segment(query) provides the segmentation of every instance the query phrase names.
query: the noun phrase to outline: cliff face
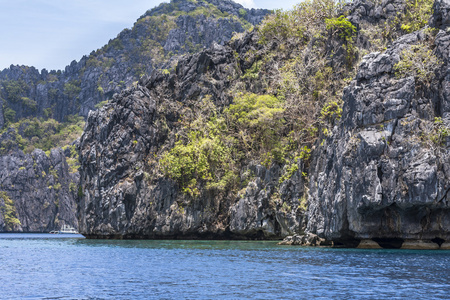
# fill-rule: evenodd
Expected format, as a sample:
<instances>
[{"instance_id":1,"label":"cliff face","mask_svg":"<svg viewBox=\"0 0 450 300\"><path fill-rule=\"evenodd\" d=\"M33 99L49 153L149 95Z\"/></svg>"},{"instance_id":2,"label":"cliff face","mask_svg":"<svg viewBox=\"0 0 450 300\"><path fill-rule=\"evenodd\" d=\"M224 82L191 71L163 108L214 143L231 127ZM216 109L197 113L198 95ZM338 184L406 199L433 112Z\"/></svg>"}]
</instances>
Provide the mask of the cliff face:
<instances>
[{"instance_id":1,"label":"cliff face","mask_svg":"<svg viewBox=\"0 0 450 300\"><path fill-rule=\"evenodd\" d=\"M64 152L60 149L53 149L48 157L42 150L36 150L26 155L21 152L0 157L0 185L2 191L0 197L3 201L0 204L0 231L31 232L48 232L52 230L59 230L64 223L76 227L78 222L75 215L76 201L78 190L78 174L69 173L69 168L66 161ZM11 201L8 208L7 200Z\"/></svg>"},{"instance_id":2,"label":"cliff face","mask_svg":"<svg viewBox=\"0 0 450 300\"><path fill-rule=\"evenodd\" d=\"M291 14L278 14L259 29L241 36L224 46L218 45L180 60L176 68L168 72L153 72L150 78L143 78L137 86L118 95L102 109L90 114L80 143L81 183L84 189L78 207L81 233L93 238L123 237L128 238L277 238L306 231L336 245L357 246L361 240L371 239L385 247L399 247L406 240L419 240L439 245L449 240L448 171L448 142L450 121L448 114L449 87L448 0L436 1L429 28L422 29L427 20L420 20L421 13L407 1L355 1L344 8L348 14L347 20L324 10L320 1L302 5L318 5L311 10L299 9ZM343 91L341 111L339 90L356 66L358 72ZM372 49L381 50L364 56L360 64L356 64L360 54ZM179 19L189 28L189 18Z\"/></svg>"},{"instance_id":3,"label":"cliff face","mask_svg":"<svg viewBox=\"0 0 450 300\"><path fill-rule=\"evenodd\" d=\"M179 127L179 118L185 108L208 95L214 100L214 104L220 106L230 104L230 97L224 92L230 87L231 79L236 75L237 59L231 48L216 45L209 49L180 61L175 72L169 76L155 72L147 82L144 78L138 87L124 91L99 111L91 112L80 144L81 184L84 189L82 198L78 205L80 230L88 237L165 238L199 238L274 238L301 230L302 216L298 203L302 180L301 172L284 183L283 196L295 208L291 211L280 211L272 197L274 186L278 184L281 170L276 166L268 169L260 165L249 165L240 173L244 181L252 174L250 182L245 185L241 197L215 190L205 190L195 197L183 193L176 182L162 176L159 170L157 158L164 149L172 144Z\"/></svg>"},{"instance_id":4,"label":"cliff face","mask_svg":"<svg viewBox=\"0 0 450 300\"><path fill-rule=\"evenodd\" d=\"M356 77L344 91L344 102L342 120L334 129L331 136L317 150L312 166L307 230L338 244L357 245L361 239L372 239L385 246L398 247L406 240L432 240L437 244L450 240L449 171L449 146L448 131L449 125L450 75L449 56L450 42L448 13L450 5L449 1L436 1L430 25L438 30L427 29L403 36L382 53L373 53L364 57ZM403 73L400 67L405 62L414 66L419 60L423 63L418 71L407 67ZM414 56L408 56L410 49L414 49Z\"/></svg>"},{"instance_id":5,"label":"cliff face","mask_svg":"<svg viewBox=\"0 0 450 300\"><path fill-rule=\"evenodd\" d=\"M77 169L76 145L69 147L82 127L82 122L72 116L87 117L90 110L95 110L98 103L112 99L113 94L138 81L143 74L150 74L154 68L169 72L182 54L195 52L216 43L222 44L230 38L233 32L240 32L260 22L269 10L248 10L231 1L199 1L175 0L168 3L164 3L141 16L131 29L126 29L102 48L84 57L79 61L74 61L62 71L39 71L33 67L13 66L0 72L0 126L3 130L0 140L0 160L2 164L0 193L7 201L0 202L3 213L0 217L0 231L44 232L59 229L62 224L68 224L77 228L75 199L79 196L79 175ZM44 148L47 154L37 149Z\"/></svg>"}]
</instances>

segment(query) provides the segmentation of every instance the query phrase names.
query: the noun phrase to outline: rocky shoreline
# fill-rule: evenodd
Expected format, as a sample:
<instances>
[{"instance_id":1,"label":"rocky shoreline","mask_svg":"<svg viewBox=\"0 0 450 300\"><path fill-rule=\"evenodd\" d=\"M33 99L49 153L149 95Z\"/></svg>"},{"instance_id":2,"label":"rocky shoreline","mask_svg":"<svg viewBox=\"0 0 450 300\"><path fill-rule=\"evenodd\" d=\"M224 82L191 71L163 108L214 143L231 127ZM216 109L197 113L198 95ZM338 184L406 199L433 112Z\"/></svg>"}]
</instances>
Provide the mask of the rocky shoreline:
<instances>
[{"instance_id":1,"label":"rocky shoreline","mask_svg":"<svg viewBox=\"0 0 450 300\"><path fill-rule=\"evenodd\" d=\"M398 249L421 250L450 250L450 243L440 239L428 240L413 240L391 239L363 239L356 243L350 248L367 249ZM336 244L332 241L328 241L314 234L310 234L289 236L277 244L280 245L314 247L319 247L348 248L349 245Z\"/></svg>"}]
</instances>

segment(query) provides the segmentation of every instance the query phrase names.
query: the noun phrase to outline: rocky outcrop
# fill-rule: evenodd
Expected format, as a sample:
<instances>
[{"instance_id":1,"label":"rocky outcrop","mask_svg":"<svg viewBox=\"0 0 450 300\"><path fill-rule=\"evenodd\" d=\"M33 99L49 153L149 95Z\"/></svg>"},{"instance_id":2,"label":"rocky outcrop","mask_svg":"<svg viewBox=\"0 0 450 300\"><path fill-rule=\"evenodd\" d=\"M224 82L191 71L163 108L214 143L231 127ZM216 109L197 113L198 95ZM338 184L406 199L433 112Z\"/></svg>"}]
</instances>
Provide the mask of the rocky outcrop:
<instances>
[{"instance_id":1,"label":"rocky outcrop","mask_svg":"<svg viewBox=\"0 0 450 300\"><path fill-rule=\"evenodd\" d=\"M274 193L282 172L278 165L268 169L260 165L248 164L241 172L241 182L248 182L238 195L205 189L196 198L183 193L177 183L160 175L156 157L165 149L172 146L179 127L179 119L183 111L205 97L210 97L218 107L229 104L231 99L225 92L235 75L238 60L230 47L215 44L212 48L181 60L173 74L167 75L155 72L149 80L143 79L138 87L124 91L103 108L90 114L80 143L81 184L84 188L78 207L80 232L90 238L242 238L271 239L301 231L304 220L298 200L303 192L302 165L290 179L285 181L279 195Z\"/></svg>"},{"instance_id":2,"label":"rocky outcrop","mask_svg":"<svg viewBox=\"0 0 450 300\"><path fill-rule=\"evenodd\" d=\"M243 24L235 20L227 18L223 19L212 19L203 15L196 17L188 15L184 15L177 18L177 29L171 30L164 46L164 50L168 52L171 51L177 53L185 53L190 50L185 46L191 44L195 45L210 46L214 43L222 44L226 41L229 41L235 32L243 32L244 30Z\"/></svg>"},{"instance_id":3,"label":"rocky outcrop","mask_svg":"<svg viewBox=\"0 0 450 300\"><path fill-rule=\"evenodd\" d=\"M448 6L448 1L436 1L432 24L442 29L434 36L427 35L424 31L408 34L399 39L383 53L373 53L364 57L355 80L344 91L344 103L342 120L323 145L316 149L312 165L307 230L338 245L357 246L361 240L370 239L385 247L401 247L404 241L423 241L421 245L439 244L450 239L449 172L449 141L446 132L449 128L450 72L449 61L450 35L448 30L442 30L447 10L440 10L436 8ZM402 60L402 51L413 45L430 46L442 64L433 66L435 79L425 83L412 73L396 76L395 64Z\"/></svg>"},{"instance_id":4,"label":"rocky outcrop","mask_svg":"<svg viewBox=\"0 0 450 300\"><path fill-rule=\"evenodd\" d=\"M364 22L368 23L377 24L381 24L385 22L390 19L392 19L405 12L406 6L406 2L403 0L376 1L366 0L360 0L356 1L353 1L346 5L344 9L345 12L348 16L349 21L356 26L361 27Z\"/></svg>"},{"instance_id":5,"label":"rocky outcrop","mask_svg":"<svg viewBox=\"0 0 450 300\"><path fill-rule=\"evenodd\" d=\"M430 20L429 23L430 26L436 28L443 29L441 30L446 30L450 25L450 2L447 0L436 0L433 6L433 15Z\"/></svg>"},{"instance_id":6,"label":"rocky outcrop","mask_svg":"<svg viewBox=\"0 0 450 300\"><path fill-rule=\"evenodd\" d=\"M77 228L76 207L75 199L78 195L78 174L71 174L62 149L53 149L48 157L42 150L36 150L26 156L21 150L0 157L0 192L10 199L14 208L16 217L20 223L10 226L4 216L0 214L0 232L10 231L21 232L49 232L53 230L59 230L61 226L65 224Z\"/></svg>"},{"instance_id":7,"label":"rocky outcrop","mask_svg":"<svg viewBox=\"0 0 450 300\"><path fill-rule=\"evenodd\" d=\"M278 245L299 246L309 246L313 247L320 246L330 246L330 244L324 239L314 234L310 233L305 233L307 234L301 235L288 236L280 242L279 241Z\"/></svg>"}]
</instances>

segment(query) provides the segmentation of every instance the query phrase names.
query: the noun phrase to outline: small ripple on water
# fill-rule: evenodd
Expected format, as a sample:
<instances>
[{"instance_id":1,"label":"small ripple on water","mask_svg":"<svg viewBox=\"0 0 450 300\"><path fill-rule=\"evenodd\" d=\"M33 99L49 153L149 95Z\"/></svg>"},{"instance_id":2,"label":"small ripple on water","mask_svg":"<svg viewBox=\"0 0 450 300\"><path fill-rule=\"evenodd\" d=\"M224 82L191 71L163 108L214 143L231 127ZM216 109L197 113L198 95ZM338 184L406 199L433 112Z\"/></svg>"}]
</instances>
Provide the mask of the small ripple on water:
<instances>
[{"instance_id":1,"label":"small ripple on water","mask_svg":"<svg viewBox=\"0 0 450 300\"><path fill-rule=\"evenodd\" d=\"M0 276L2 280L0 299L148 299L257 299L280 298L287 299L310 298L349 298L368 299L381 298L448 299L450 275L450 251L413 251L329 249L280 247L271 242L177 241L104 241L30 238L26 237L2 239L0 234Z\"/></svg>"}]
</instances>

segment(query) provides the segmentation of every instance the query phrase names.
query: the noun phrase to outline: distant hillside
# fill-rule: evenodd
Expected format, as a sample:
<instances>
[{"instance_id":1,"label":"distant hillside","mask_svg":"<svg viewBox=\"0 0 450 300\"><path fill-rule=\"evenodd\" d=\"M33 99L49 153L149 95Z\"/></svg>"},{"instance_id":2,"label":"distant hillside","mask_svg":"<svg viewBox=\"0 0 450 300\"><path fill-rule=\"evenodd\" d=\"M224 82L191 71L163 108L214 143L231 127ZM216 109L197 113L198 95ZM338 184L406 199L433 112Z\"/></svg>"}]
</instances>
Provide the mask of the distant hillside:
<instances>
[{"instance_id":1,"label":"distant hillside","mask_svg":"<svg viewBox=\"0 0 450 300\"><path fill-rule=\"evenodd\" d=\"M13 66L0 72L0 98L1 102L0 113L0 128L7 122L14 122L27 117L53 118L62 123L68 115L78 115L86 117L90 109L94 110L97 103L110 99L114 93L135 82L144 74L149 74L153 69L158 68L175 56L186 53L192 53L209 46L215 42L221 44L230 39L234 32L241 32L260 22L269 11L265 10L248 10L231 1L202 0L196 1L174 0L169 3L163 3L140 17L131 29L126 29L103 47L82 58L79 62L74 61L62 71L48 71L44 69L40 72L33 67L21 66ZM166 64L167 69L172 66Z\"/></svg>"}]
</instances>

